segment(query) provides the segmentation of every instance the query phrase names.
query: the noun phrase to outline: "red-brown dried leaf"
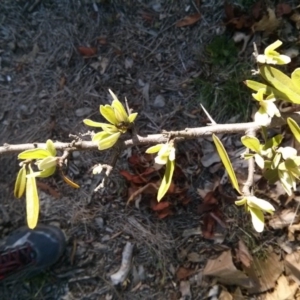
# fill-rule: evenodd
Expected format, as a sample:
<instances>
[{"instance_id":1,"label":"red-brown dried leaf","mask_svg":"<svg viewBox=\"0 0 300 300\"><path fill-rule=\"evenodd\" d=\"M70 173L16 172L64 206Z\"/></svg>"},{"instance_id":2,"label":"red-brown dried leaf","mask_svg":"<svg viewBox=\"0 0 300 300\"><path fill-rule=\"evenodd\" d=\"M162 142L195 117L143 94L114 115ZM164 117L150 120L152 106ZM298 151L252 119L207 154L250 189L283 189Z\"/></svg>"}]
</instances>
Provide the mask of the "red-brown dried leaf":
<instances>
[{"instance_id":1,"label":"red-brown dried leaf","mask_svg":"<svg viewBox=\"0 0 300 300\"><path fill-rule=\"evenodd\" d=\"M209 214L206 214L204 217L202 226L201 227L202 233L204 238L209 239L213 239L214 235L214 233L216 222L214 218Z\"/></svg>"},{"instance_id":2,"label":"red-brown dried leaf","mask_svg":"<svg viewBox=\"0 0 300 300\"><path fill-rule=\"evenodd\" d=\"M134 175L125 170L121 170L120 173L123 177L125 177L126 180L132 183L139 184L145 183L146 181L146 180L142 178L137 175Z\"/></svg>"},{"instance_id":3,"label":"red-brown dried leaf","mask_svg":"<svg viewBox=\"0 0 300 300\"><path fill-rule=\"evenodd\" d=\"M187 278L195 273L195 270L193 269L183 267L179 267L177 271L176 272L176 276L178 280L182 280Z\"/></svg>"},{"instance_id":4,"label":"red-brown dried leaf","mask_svg":"<svg viewBox=\"0 0 300 300\"><path fill-rule=\"evenodd\" d=\"M280 17L284 15L289 15L292 11L292 9L290 5L286 3L279 3L276 7L276 13L277 17Z\"/></svg>"},{"instance_id":5,"label":"red-brown dried leaf","mask_svg":"<svg viewBox=\"0 0 300 300\"><path fill-rule=\"evenodd\" d=\"M200 13L196 13L185 17L176 23L176 26L179 27L190 26L194 24L199 21L201 17Z\"/></svg>"},{"instance_id":6,"label":"red-brown dried leaf","mask_svg":"<svg viewBox=\"0 0 300 300\"><path fill-rule=\"evenodd\" d=\"M161 219L165 218L171 215L173 215L173 210L172 212L171 208L168 207L168 208L162 210L157 212L157 216L160 220Z\"/></svg>"},{"instance_id":7,"label":"red-brown dried leaf","mask_svg":"<svg viewBox=\"0 0 300 300\"><path fill-rule=\"evenodd\" d=\"M90 57L96 55L97 51L97 48L95 47L89 47L79 46L78 49L79 53L83 56Z\"/></svg>"},{"instance_id":8,"label":"red-brown dried leaf","mask_svg":"<svg viewBox=\"0 0 300 300\"><path fill-rule=\"evenodd\" d=\"M224 4L225 15L227 20L230 20L234 18L235 17L234 8L233 4L229 3L226 0Z\"/></svg>"},{"instance_id":9,"label":"red-brown dried leaf","mask_svg":"<svg viewBox=\"0 0 300 300\"><path fill-rule=\"evenodd\" d=\"M39 181L36 182L38 188L48 194L52 196L57 199L61 198L60 197L60 193L53 188L47 184L43 182Z\"/></svg>"},{"instance_id":10,"label":"red-brown dried leaf","mask_svg":"<svg viewBox=\"0 0 300 300\"><path fill-rule=\"evenodd\" d=\"M101 36L97 39L99 44L102 45L106 45L107 43L107 37L105 36Z\"/></svg>"},{"instance_id":11,"label":"red-brown dried leaf","mask_svg":"<svg viewBox=\"0 0 300 300\"><path fill-rule=\"evenodd\" d=\"M253 16L255 20L261 19L261 18L263 15L263 4L261 0L259 1L257 1L252 7L252 16Z\"/></svg>"},{"instance_id":12,"label":"red-brown dried leaf","mask_svg":"<svg viewBox=\"0 0 300 300\"><path fill-rule=\"evenodd\" d=\"M151 206L151 209L155 211L160 211L169 207L170 205L170 203L166 201L162 201L162 202L157 203Z\"/></svg>"},{"instance_id":13,"label":"red-brown dried leaf","mask_svg":"<svg viewBox=\"0 0 300 300\"><path fill-rule=\"evenodd\" d=\"M143 193L148 194L156 194L158 189L159 183L149 183L144 186L136 190L131 194L130 194L128 199L127 204L133 200L139 195Z\"/></svg>"}]
</instances>

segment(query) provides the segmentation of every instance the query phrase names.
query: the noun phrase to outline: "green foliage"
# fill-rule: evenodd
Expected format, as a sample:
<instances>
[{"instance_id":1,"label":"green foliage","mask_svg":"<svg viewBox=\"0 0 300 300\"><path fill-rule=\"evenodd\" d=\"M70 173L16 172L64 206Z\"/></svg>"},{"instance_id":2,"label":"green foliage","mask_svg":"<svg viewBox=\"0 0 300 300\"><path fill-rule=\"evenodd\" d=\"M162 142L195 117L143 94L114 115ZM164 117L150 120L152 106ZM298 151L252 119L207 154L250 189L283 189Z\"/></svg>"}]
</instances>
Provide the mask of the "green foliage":
<instances>
[{"instance_id":1,"label":"green foliage","mask_svg":"<svg viewBox=\"0 0 300 300\"><path fill-rule=\"evenodd\" d=\"M110 124L96 122L88 119L82 120L87 126L98 127L102 128L103 131L95 134L92 140L95 142L98 142L98 150L104 150L113 147L121 135L127 132L136 118L138 113L127 114L125 109L121 102L117 98L115 94L110 90L109 91L113 99L112 105L100 105L100 113Z\"/></svg>"},{"instance_id":2,"label":"green foliage","mask_svg":"<svg viewBox=\"0 0 300 300\"><path fill-rule=\"evenodd\" d=\"M223 35L220 35L215 37L210 44L206 47L206 51L208 52L209 58L211 62L213 65L222 66L230 64L230 65L234 64L237 60L238 52L237 54L237 49L232 39L230 39Z\"/></svg>"},{"instance_id":3,"label":"green foliage","mask_svg":"<svg viewBox=\"0 0 300 300\"><path fill-rule=\"evenodd\" d=\"M214 134L212 135L214 143L217 149L218 153L227 172L231 180L233 187L241 194L236 176L228 155L222 143L219 138L215 135Z\"/></svg>"},{"instance_id":4,"label":"green foliage","mask_svg":"<svg viewBox=\"0 0 300 300\"><path fill-rule=\"evenodd\" d=\"M157 200L158 202L162 199L169 189L170 186L172 181L172 177L174 172L175 166L175 154L176 150L172 142L165 144L158 144L147 149L145 153L157 153L157 156L155 158L155 163L159 165L166 165L165 173L157 194Z\"/></svg>"},{"instance_id":5,"label":"green foliage","mask_svg":"<svg viewBox=\"0 0 300 300\"><path fill-rule=\"evenodd\" d=\"M39 213L39 200L37 188L36 183L36 177L48 177L54 174L57 166L58 160L56 156L56 150L52 141L47 139L46 145L46 149L38 148L21 152L18 156L18 159L22 159L26 161L21 162L21 169L19 170L17 178L15 184L14 193L15 197L20 198L22 197L26 190L26 205L27 223L29 228L33 228L37 225ZM34 172L31 165L34 162L37 167L39 171Z\"/></svg>"}]
</instances>

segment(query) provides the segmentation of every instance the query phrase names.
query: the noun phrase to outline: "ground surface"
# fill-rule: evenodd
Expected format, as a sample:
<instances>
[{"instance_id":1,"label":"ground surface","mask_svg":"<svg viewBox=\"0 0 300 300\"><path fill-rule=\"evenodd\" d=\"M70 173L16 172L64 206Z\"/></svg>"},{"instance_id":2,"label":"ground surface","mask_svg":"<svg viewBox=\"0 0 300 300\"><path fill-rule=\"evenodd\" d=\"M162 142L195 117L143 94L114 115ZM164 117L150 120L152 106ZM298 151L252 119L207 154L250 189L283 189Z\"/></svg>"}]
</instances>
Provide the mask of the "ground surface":
<instances>
[{"instance_id":1,"label":"ground surface","mask_svg":"<svg viewBox=\"0 0 300 300\"><path fill-rule=\"evenodd\" d=\"M210 114L218 120L226 121L233 116L239 120L249 120L251 109L250 93L243 89L242 82L251 69L250 47L240 59L237 55L240 48L235 49L234 60L227 62L228 55L224 54L216 64L213 60L219 46L211 44L214 36L223 36L226 42L231 39L231 35L224 32L222 21L224 14L223 1L205 1L199 6L199 1L103 1L47 0L43 1L0 1L0 144L7 143L44 142L48 139L71 142L70 134L84 133L89 129L81 122L85 118L99 120L98 105L109 103L108 89L112 89L122 101L127 96L130 107L140 113L137 122L139 131L144 134L159 132L163 129L179 129L206 125L207 119L198 107L200 102L211 108ZM254 248L266 241L268 246L274 237L267 232L261 235L254 234L247 215L227 203L220 204L228 219L235 217L222 232L220 240L203 238L200 227L202 215L197 211L202 198L196 191L214 179L200 164L201 140L180 145L178 151L184 171L188 198L187 205L179 204L173 215L161 220L142 201L139 208L127 204L127 184L119 174L120 169L129 169L127 159L132 153L127 153L120 159L104 192L92 193L102 178L93 176L91 170L93 165L100 162L107 163L111 152L76 153L71 157L67 175L82 187L76 191L65 184L59 174L39 185L41 206L40 222L55 224L63 230L67 237L68 247L61 261L48 272L30 281L0 288L0 299L180 299L187 276L177 274L180 266L190 271L191 299L206 299L212 281L202 279L201 271L208 259L227 249L234 249L242 235L254 240ZM0 229L2 237L25 223L25 202L13 198L13 187L18 165L15 155L0 157ZM125 244L129 241L134 245L132 267L127 281L121 286L112 286L109 276L118 270ZM177 27L176 23L187 15L195 14L199 9L202 19L192 26ZM236 93L234 78L239 78L240 89ZM232 85L223 85L227 80L233 80ZM227 106L221 101L226 95ZM86 52L95 50L94 56ZM140 150L133 148L133 155ZM237 98L231 103L230 96Z\"/></svg>"}]
</instances>

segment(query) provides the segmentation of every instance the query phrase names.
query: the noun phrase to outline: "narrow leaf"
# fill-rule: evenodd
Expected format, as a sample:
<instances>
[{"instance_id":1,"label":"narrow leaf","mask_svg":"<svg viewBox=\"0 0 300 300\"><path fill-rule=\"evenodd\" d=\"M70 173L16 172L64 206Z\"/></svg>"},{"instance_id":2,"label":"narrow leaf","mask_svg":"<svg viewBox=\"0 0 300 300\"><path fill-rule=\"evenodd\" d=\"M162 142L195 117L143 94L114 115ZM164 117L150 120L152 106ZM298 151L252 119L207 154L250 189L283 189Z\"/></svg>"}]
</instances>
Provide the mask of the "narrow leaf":
<instances>
[{"instance_id":1,"label":"narrow leaf","mask_svg":"<svg viewBox=\"0 0 300 300\"><path fill-rule=\"evenodd\" d=\"M146 153L150 154L159 152L162 147L164 144L158 144L156 145L151 147L146 150Z\"/></svg>"},{"instance_id":2,"label":"narrow leaf","mask_svg":"<svg viewBox=\"0 0 300 300\"><path fill-rule=\"evenodd\" d=\"M28 227L33 230L36 226L38 221L39 211L39 201L37 188L36 183L36 178L33 176L29 176L27 177L26 188L26 207L27 219ZM30 165L29 166L29 174L30 174L34 173Z\"/></svg>"},{"instance_id":3,"label":"narrow leaf","mask_svg":"<svg viewBox=\"0 0 300 300\"><path fill-rule=\"evenodd\" d=\"M65 176L63 172L61 172L63 179L67 184L76 189L80 188L80 186L74 182L66 176Z\"/></svg>"},{"instance_id":4,"label":"narrow leaf","mask_svg":"<svg viewBox=\"0 0 300 300\"><path fill-rule=\"evenodd\" d=\"M21 198L25 191L26 183L26 165L23 165L21 169L19 170L15 184L14 190L14 194L16 198Z\"/></svg>"},{"instance_id":5,"label":"narrow leaf","mask_svg":"<svg viewBox=\"0 0 300 300\"><path fill-rule=\"evenodd\" d=\"M46 157L51 155L51 153L47 150L39 148L35 149L33 149L24 151L22 152L18 155L18 159L41 159L46 158Z\"/></svg>"},{"instance_id":6,"label":"narrow leaf","mask_svg":"<svg viewBox=\"0 0 300 300\"><path fill-rule=\"evenodd\" d=\"M166 168L164 176L158 191L157 199L158 203L164 196L167 192L170 186L172 181L172 177L174 172L175 166L175 161L169 161L168 159L166 166Z\"/></svg>"},{"instance_id":7,"label":"narrow leaf","mask_svg":"<svg viewBox=\"0 0 300 300\"><path fill-rule=\"evenodd\" d=\"M241 194L236 176L236 175L233 168L227 153L222 143L219 138L215 135L213 134L212 136L219 155L226 170L227 171L232 183L233 187Z\"/></svg>"},{"instance_id":8,"label":"narrow leaf","mask_svg":"<svg viewBox=\"0 0 300 300\"><path fill-rule=\"evenodd\" d=\"M289 117L288 119L287 117L287 123L294 136L296 140L300 143L300 129L298 125L293 119Z\"/></svg>"}]
</instances>

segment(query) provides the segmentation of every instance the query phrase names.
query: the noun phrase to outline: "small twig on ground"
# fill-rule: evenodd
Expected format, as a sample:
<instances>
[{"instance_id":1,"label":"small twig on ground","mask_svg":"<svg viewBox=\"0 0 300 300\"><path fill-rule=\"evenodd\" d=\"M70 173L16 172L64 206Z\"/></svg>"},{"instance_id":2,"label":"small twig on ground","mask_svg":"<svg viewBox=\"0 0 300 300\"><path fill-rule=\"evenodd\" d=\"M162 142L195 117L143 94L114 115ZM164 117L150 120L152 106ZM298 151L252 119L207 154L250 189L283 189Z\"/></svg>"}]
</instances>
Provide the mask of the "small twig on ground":
<instances>
[{"instance_id":1,"label":"small twig on ground","mask_svg":"<svg viewBox=\"0 0 300 300\"><path fill-rule=\"evenodd\" d=\"M111 280L114 285L124 282L130 270L131 264L132 255L133 251L134 245L129 242L127 242L123 251L122 256L122 260L121 265L118 271L110 276Z\"/></svg>"}]
</instances>

